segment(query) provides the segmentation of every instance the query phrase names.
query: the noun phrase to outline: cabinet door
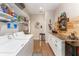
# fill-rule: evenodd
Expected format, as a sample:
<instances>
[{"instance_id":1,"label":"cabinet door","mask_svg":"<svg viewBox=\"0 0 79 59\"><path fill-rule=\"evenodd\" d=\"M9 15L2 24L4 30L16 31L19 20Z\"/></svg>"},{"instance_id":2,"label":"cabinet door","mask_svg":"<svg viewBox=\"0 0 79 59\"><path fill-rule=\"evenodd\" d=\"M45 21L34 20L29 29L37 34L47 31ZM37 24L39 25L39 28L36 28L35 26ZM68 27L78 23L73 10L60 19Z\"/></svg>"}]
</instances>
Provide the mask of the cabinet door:
<instances>
[{"instance_id":1,"label":"cabinet door","mask_svg":"<svg viewBox=\"0 0 79 59\"><path fill-rule=\"evenodd\" d=\"M77 47L76 50L76 55L79 56L79 47Z\"/></svg>"},{"instance_id":2,"label":"cabinet door","mask_svg":"<svg viewBox=\"0 0 79 59\"><path fill-rule=\"evenodd\" d=\"M51 44L50 44L53 51L54 51L55 55L59 56L62 55L63 55L62 52L63 51L62 48L62 41L58 38L54 36L52 36Z\"/></svg>"},{"instance_id":3,"label":"cabinet door","mask_svg":"<svg viewBox=\"0 0 79 59\"><path fill-rule=\"evenodd\" d=\"M65 43L63 42L64 41L50 34L49 44L53 51L55 55L61 56L59 55L65 55Z\"/></svg>"},{"instance_id":4,"label":"cabinet door","mask_svg":"<svg viewBox=\"0 0 79 59\"><path fill-rule=\"evenodd\" d=\"M65 49L66 56L72 56L72 51L71 53L72 50L70 46L66 45L66 51Z\"/></svg>"},{"instance_id":5,"label":"cabinet door","mask_svg":"<svg viewBox=\"0 0 79 59\"><path fill-rule=\"evenodd\" d=\"M50 39L51 38L49 33L46 33L46 42L49 43Z\"/></svg>"},{"instance_id":6,"label":"cabinet door","mask_svg":"<svg viewBox=\"0 0 79 59\"><path fill-rule=\"evenodd\" d=\"M65 55L68 56L75 56L76 54L76 52L75 47L70 45L71 44L65 43Z\"/></svg>"},{"instance_id":7,"label":"cabinet door","mask_svg":"<svg viewBox=\"0 0 79 59\"><path fill-rule=\"evenodd\" d=\"M50 44L52 49L56 55L56 46L54 38L51 39L51 44Z\"/></svg>"},{"instance_id":8,"label":"cabinet door","mask_svg":"<svg viewBox=\"0 0 79 59\"><path fill-rule=\"evenodd\" d=\"M54 41L55 39L50 33L49 36L50 37L48 41L49 44L55 54L56 54L56 49Z\"/></svg>"},{"instance_id":9,"label":"cabinet door","mask_svg":"<svg viewBox=\"0 0 79 59\"><path fill-rule=\"evenodd\" d=\"M56 55L60 56L65 55L65 46L64 41L60 40L62 39L56 38L55 43L56 51Z\"/></svg>"}]
</instances>

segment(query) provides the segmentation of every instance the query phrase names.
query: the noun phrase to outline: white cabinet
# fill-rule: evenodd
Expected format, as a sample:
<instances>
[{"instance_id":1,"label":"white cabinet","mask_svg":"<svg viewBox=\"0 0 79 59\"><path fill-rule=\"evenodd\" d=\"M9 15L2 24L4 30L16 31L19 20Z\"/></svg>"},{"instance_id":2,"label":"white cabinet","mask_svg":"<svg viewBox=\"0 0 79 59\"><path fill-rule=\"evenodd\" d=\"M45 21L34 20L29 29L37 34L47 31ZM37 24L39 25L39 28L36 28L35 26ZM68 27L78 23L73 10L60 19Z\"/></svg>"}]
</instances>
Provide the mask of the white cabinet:
<instances>
[{"instance_id":1,"label":"white cabinet","mask_svg":"<svg viewBox=\"0 0 79 59\"><path fill-rule=\"evenodd\" d=\"M50 37L49 33L46 33L45 37L45 41L48 43L50 41Z\"/></svg>"},{"instance_id":2,"label":"white cabinet","mask_svg":"<svg viewBox=\"0 0 79 59\"><path fill-rule=\"evenodd\" d=\"M31 39L29 39L28 43L25 44L25 45L17 55L18 56L32 56L32 51L33 53L32 49L33 51L33 40Z\"/></svg>"},{"instance_id":3,"label":"white cabinet","mask_svg":"<svg viewBox=\"0 0 79 59\"><path fill-rule=\"evenodd\" d=\"M65 55L65 45L64 41L51 34L47 35L49 36L48 42L53 51L56 56L60 56Z\"/></svg>"}]
</instances>

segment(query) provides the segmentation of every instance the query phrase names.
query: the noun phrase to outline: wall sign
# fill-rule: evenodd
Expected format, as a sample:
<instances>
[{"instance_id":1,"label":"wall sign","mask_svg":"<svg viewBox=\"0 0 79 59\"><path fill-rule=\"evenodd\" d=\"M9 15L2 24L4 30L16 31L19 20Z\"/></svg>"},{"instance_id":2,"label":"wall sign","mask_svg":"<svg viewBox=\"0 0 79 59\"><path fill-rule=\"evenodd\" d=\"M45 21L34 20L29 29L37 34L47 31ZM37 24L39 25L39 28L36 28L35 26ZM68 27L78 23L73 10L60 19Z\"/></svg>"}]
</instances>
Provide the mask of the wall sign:
<instances>
[{"instance_id":1,"label":"wall sign","mask_svg":"<svg viewBox=\"0 0 79 59\"><path fill-rule=\"evenodd\" d=\"M7 26L8 29L12 28L11 27L11 23L8 23Z\"/></svg>"},{"instance_id":2,"label":"wall sign","mask_svg":"<svg viewBox=\"0 0 79 59\"><path fill-rule=\"evenodd\" d=\"M17 23L13 23L14 27L14 29L17 29Z\"/></svg>"},{"instance_id":3,"label":"wall sign","mask_svg":"<svg viewBox=\"0 0 79 59\"><path fill-rule=\"evenodd\" d=\"M7 24L7 28L10 29L17 29L17 23L13 22L12 23L10 22L8 23Z\"/></svg>"}]
</instances>

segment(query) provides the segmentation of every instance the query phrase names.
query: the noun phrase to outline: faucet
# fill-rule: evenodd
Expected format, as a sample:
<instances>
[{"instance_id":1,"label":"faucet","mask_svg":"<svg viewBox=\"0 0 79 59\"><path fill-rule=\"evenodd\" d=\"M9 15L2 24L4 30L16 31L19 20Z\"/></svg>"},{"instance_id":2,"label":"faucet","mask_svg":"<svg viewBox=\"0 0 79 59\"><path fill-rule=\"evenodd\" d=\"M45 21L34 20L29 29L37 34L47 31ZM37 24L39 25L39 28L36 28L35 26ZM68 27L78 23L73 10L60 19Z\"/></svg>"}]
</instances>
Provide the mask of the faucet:
<instances>
[{"instance_id":1,"label":"faucet","mask_svg":"<svg viewBox=\"0 0 79 59\"><path fill-rule=\"evenodd\" d=\"M14 38L13 32L11 35L9 32L8 37L8 39L12 39L12 35Z\"/></svg>"}]
</instances>

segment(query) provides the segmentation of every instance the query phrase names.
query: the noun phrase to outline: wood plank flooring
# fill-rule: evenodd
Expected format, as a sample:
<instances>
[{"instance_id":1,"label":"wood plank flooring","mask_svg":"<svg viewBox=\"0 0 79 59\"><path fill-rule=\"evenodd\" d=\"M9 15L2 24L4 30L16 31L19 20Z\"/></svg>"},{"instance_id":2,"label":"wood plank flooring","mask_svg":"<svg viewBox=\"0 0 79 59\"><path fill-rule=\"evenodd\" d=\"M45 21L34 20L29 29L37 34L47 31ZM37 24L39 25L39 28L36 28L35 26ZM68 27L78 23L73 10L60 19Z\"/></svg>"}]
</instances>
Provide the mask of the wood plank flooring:
<instances>
[{"instance_id":1,"label":"wood plank flooring","mask_svg":"<svg viewBox=\"0 0 79 59\"><path fill-rule=\"evenodd\" d=\"M43 57L44 56L54 56L54 54L49 45L50 44L48 44L43 41L38 40L34 40L33 49L33 53L41 53Z\"/></svg>"}]
</instances>

